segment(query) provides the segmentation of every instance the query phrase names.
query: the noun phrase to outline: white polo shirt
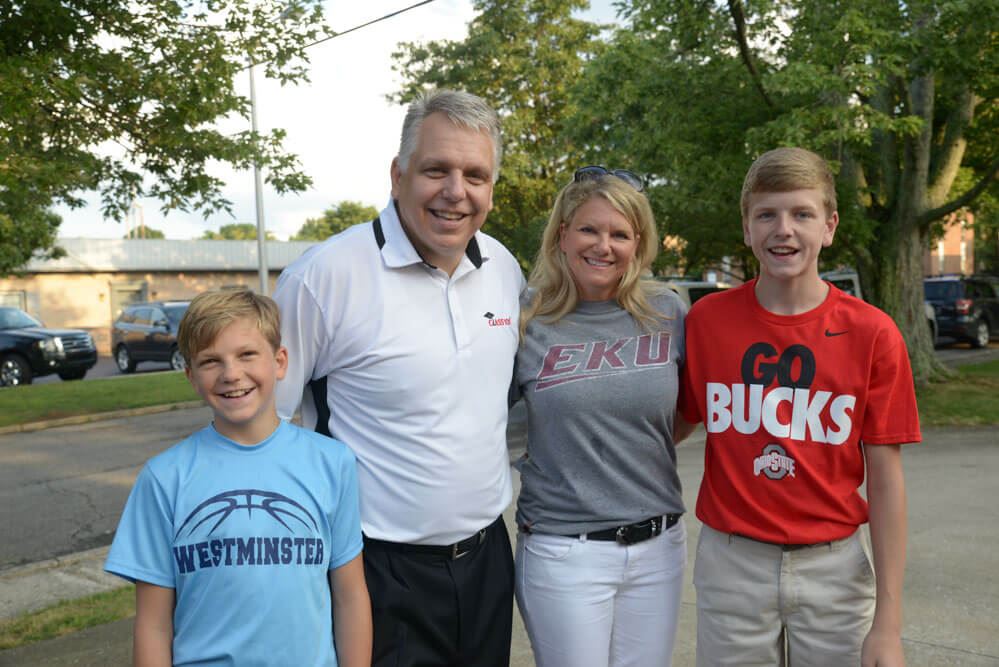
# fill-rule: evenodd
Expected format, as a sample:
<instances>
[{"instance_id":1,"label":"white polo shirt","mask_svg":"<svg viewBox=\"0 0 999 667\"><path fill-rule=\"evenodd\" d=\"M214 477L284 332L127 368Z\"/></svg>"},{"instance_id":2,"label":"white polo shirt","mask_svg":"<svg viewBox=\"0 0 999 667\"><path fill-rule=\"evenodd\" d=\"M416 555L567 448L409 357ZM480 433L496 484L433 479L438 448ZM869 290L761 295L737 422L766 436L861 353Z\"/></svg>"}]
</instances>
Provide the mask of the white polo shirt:
<instances>
[{"instance_id":1,"label":"white polo shirt","mask_svg":"<svg viewBox=\"0 0 999 667\"><path fill-rule=\"evenodd\" d=\"M330 434L349 445L357 456L363 532L371 538L415 544L450 544L473 534L497 518L509 504L512 493L506 444L507 398L518 341L519 296L524 284L522 271L513 256L495 239L477 232L452 276L423 262L402 228L392 201L379 216L384 243L380 247L374 223L359 224L315 246L281 273L274 296L282 312L282 339L289 352L289 369L276 391L279 416L290 419L305 395L303 418L307 427L314 427L316 419L308 383L326 376Z\"/></svg>"}]
</instances>

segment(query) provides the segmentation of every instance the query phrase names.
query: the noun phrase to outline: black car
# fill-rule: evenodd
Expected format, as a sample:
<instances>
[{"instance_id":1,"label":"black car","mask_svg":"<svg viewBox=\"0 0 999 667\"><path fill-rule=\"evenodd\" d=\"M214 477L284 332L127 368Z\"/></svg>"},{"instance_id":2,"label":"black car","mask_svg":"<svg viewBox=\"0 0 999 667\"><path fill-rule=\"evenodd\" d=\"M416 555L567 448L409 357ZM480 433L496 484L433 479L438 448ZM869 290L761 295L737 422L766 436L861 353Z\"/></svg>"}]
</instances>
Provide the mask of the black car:
<instances>
[{"instance_id":1,"label":"black car","mask_svg":"<svg viewBox=\"0 0 999 667\"><path fill-rule=\"evenodd\" d=\"M189 305L189 301L162 301L160 302L136 303L128 305L113 324L111 334L111 347L117 367L123 373L132 373L138 363L146 361L168 361L172 369L181 371L184 367L184 360L178 349L176 340L179 323Z\"/></svg>"},{"instance_id":2,"label":"black car","mask_svg":"<svg viewBox=\"0 0 999 667\"><path fill-rule=\"evenodd\" d=\"M999 278L990 276L942 276L924 279L924 295L926 300L933 305L940 335L970 342L975 348L987 347L991 337L999 335Z\"/></svg>"},{"instance_id":3,"label":"black car","mask_svg":"<svg viewBox=\"0 0 999 667\"><path fill-rule=\"evenodd\" d=\"M0 387L30 384L33 378L57 373L62 380L78 380L83 378L88 370L97 363L97 352L92 336L85 331L73 329L50 329L20 309L11 307L0 307Z\"/></svg>"}]
</instances>

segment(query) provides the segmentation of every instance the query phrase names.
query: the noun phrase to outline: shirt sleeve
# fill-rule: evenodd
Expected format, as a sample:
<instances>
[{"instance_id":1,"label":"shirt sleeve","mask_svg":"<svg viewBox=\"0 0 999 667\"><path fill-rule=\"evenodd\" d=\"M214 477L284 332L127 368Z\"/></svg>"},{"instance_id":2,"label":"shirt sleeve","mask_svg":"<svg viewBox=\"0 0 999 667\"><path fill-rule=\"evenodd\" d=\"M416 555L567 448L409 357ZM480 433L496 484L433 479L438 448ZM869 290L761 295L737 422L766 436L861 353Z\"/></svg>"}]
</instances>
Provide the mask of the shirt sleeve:
<instances>
[{"instance_id":1,"label":"shirt sleeve","mask_svg":"<svg viewBox=\"0 0 999 667\"><path fill-rule=\"evenodd\" d=\"M359 499L355 455L344 445L345 453L337 469L338 477L336 487L339 491L338 497L334 499L336 505L330 509L329 519L331 528L331 537L329 569L334 569L348 563L362 551L363 544L359 510Z\"/></svg>"},{"instance_id":2,"label":"shirt sleeve","mask_svg":"<svg viewBox=\"0 0 999 667\"><path fill-rule=\"evenodd\" d=\"M302 401L307 384L313 379L316 362L326 345L326 330L321 311L311 292L299 276L285 272L279 278L273 297L281 312L281 342L288 352L288 367L284 378L278 383L275 391L277 412L282 419L291 420Z\"/></svg>"},{"instance_id":3,"label":"shirt sleeve","mask_svg":"<svg viewBox=\"0 0 999 667\"><path fill-rule=\"evenodd\" d=\"M872 365L860 439L867 444L898 444L920 442L921 436L913 377L905 343L898 329L893 324L879 333Z\"/></svg>"},{"instance_id":4,"label":"shirt sleeve","mask_svg":"<svg viewBox=\"0 0 999 667\"><path fill-rule=\"evenodd\" d=\"M168 495L147 465L140 473L127 501L104 567L106 571L132 582L141 581L168 588L176 588L173 548L173 519L172 504Z\"/></svg>"}]
</instances>

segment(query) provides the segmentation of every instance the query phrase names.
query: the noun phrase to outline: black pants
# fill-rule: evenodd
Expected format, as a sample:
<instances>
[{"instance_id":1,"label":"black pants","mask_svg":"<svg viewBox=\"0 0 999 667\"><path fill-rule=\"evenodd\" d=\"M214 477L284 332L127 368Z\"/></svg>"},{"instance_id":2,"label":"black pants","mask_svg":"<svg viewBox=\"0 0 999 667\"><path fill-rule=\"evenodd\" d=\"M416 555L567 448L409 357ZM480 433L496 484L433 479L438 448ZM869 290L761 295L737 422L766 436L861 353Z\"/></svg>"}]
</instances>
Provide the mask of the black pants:
<instances>
[{"instance_id":1,"label":"black pants","mask_svg":"<svg viewBox=\"0 0 999 667\"><path fill-rule=\"evenodd\" d=\"M501 517L488 527L484 541L470 553L456 560L442 555L408 552L400 546L366 539L363 556L367 585L372 602L374 630L372 667L508 667L511 641L513 589L513 558L508 535Z\"/></svg>"}]
</instances>

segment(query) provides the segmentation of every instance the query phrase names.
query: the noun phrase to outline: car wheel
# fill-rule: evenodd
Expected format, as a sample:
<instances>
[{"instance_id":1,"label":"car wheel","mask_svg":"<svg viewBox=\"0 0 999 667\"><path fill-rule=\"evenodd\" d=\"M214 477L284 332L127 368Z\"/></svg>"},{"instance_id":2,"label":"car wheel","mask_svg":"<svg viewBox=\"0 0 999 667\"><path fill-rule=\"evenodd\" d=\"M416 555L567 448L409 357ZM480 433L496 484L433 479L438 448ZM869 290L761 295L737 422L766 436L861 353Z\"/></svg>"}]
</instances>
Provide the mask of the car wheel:
<instances>
[{"instance_id":1,"label":"car wheel","mask_svg":"<svg viewBox=\"0 0 999 667\"><path fill-rule=\"evenodd\" d=\"M975 332L975 336L972 342L972 346L976 348L983 348L988 346L990 338L990 332L988 324L984 318L978 321Z\"/></svg>"},{"instance_id":2,"label":"car wheel","mask_svg":"<svg viewBox=\"0 0 999 667\"><path fill-rule=\"evenodd\" d=\"M6 387L10 387L30 384L32 380L32 374L31 369L26 360L22 357L16 354L8 354L0 358L0 386Z\"/></svg>"},{"instance_id":3,"label":"car wheel","mask_svg":"<svg viewBox=\"0 0 999 667\"><path fill-rule=\"evenodd\" d=\"M115 353L115 361L118 368L121 373L131 373L135 371L136 363L131 357L127 349L124 345L119 345Z\"/></svg>"},{"instance_id":4,"label":"car wheel","mask_svg":"<svg viewBox=\"0 0 999 667\"><path fill-rule=\"evenodd\" d=\"M63 381L70 381L81 380L85 377L87 370L85 369L78 369L78 370L59 372L58 375Z\"/></svg>"},{"instance_id":5,"label":"car wheel","mask_svg":"<svg viewBox=\"0 0 999 667\"><path fill-rule=\"evenodd\" d=\"M186 363L184 358L175 345L171 350L170 359L170 365L173 370L184 370Z\"/></svg>"}]
</instances>

